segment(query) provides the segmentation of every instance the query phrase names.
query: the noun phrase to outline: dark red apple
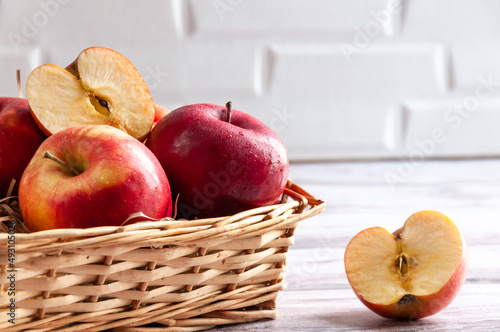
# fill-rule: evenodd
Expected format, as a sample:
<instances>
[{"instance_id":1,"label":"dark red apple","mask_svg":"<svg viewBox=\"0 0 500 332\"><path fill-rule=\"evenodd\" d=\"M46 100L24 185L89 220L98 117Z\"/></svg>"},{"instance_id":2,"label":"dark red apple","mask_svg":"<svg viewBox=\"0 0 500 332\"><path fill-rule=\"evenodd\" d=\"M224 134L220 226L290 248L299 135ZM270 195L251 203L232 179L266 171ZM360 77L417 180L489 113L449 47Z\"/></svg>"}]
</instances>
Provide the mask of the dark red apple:
<instances>
[{"instance_id":1,"label":"dark red apple","mask_svg":"<svg viewBox=\"0 0 500 332\"><path fill-rule=\"evenodd\" d=\"M0 198L5 198L12 179L16 179L16 184L14 188L13 195L17 195L18 185L23 172L37 149L46 137L36 124L31 114L27 99L10 97L0 97Z\"/></svg>"},{"instance_id":2,"label":"dark red apple","mask_svg":"<svg viewBox=\"0 0 500 332\"><path fill-rule=\"evenodd\" d=\"M154 127L145 145L157 156L169 179L174 200L178 196L178 216L190 219L230 215L252 208L279 203L288 178L289 165L286 150L278 135L263 123L249 114L236 110L231 110L229 102L226 107L210 104L199 104L184 106L169 113Z\"/></svg>"}]
</instances>

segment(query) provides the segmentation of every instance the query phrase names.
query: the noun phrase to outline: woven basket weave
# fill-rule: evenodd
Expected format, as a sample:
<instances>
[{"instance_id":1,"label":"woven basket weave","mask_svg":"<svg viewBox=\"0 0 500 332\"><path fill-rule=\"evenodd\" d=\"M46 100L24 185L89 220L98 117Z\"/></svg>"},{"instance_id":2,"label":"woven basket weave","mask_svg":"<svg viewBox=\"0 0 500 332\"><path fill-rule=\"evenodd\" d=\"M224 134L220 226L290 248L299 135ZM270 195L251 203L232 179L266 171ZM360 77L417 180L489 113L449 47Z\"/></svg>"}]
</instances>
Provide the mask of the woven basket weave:
<instances>
[{"instance_id":1,"label":"woven basket weave","mask_svg":"<svg viewBox=\"0 0 500 332\"><path fill-rule=\"evenodd\" d=\"M193 331L208 329L218 325L253 321L265 318L274 318L277 294L287 286L283 278L288 248L293 244L294 231L300 221L324 211L326 205L289 180L282 204L253 209L228 217L193 220L167 220L142 222L120 227L98 227L86 229L62 229L15 235L15 272L9 271L7 250L8 234L0 233L0 261L0 280L2 284L0 300L0 331L99 331L103 330L124 331ZM12 297L7 294L11 273L15 274L15 324L8 322L9 303ZM17 211L3 202L0 212L0 220L5 231L5 222Z\"/></svg>"}]
</instances>

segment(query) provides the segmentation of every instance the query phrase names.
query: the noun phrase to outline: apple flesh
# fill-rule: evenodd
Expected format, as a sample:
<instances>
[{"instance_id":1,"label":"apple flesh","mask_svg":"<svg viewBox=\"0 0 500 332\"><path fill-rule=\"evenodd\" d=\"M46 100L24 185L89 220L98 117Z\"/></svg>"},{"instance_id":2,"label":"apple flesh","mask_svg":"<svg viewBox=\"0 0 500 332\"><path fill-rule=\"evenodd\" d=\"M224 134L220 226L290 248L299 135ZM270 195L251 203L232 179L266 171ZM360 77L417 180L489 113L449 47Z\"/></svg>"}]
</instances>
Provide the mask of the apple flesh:
<instances>
[{"instance_id":1,"label":"apple flesh","mask_svg":"<svg viewBox=\"0 0 500 332\"><path fill-rule=\"evenodd\" d=\"M33 120L27 100L23 98L1 97L0 100L0 198L5 198L13 178L16 182L11 195L17 195L18 187L22 174L35 152L46 137Z\"/></svg>"},{"instance_id":2,"label":"apple flesh","mask_svg":"<svg viewBox=\"0 0 500 332\"><path fill-rule=\"evenodd\" d=\"M19 191L19 201L22 215L26 225L30 231L37 231L58 228L83 228L99 226L117 226L123 224L126 219L133 214L139 212L156 219L171 215L172 203L169 184L163 169L154 155L139 141L127 134L110 126L99 125L72 127L61 131L49 137L38 149L22 176ZM142 219L136 218L134 222Z\"/></svg>"},{"instance_id":3,"label":"apple flesh","mask_svg":"<svg viewBox=\"0 0 500 332\"><path fill-rule=\"evenodd\" d=\"M146 83L138 71L129 60L119 53L110 49L101 47L93 47L83 50L76 60L65 69L55 65L48 64L35 68L28 77L26 84L26 94L35 119L42 130L48 135L53 134L68 127L83 125L109 125L119 129L142 141L146 138L150 131L155 117L154 103Z\"/></svg>"},{"instance_id":4,"label":"apple flesh","mask_svg":"<svg viewBox=\"0 0 500 332\"><path fill-rule=\"evenodd\" d=\"M147 140L146 145L158 158L170 180L173 198L178 196L178 215L189 219L231 215L248 209L280 202L288 177L289 165L285 147L276 133L251 115L230 108L211 104L199 104L183 106L169 113L155 126Z\"/></svg>"},{"instance_id":5,"label":"apple flesh","mask_svg":"<svg viewBox=\"0 0 500 332\"><path fill-rule=\"evenodd\" d=\"M468 267L468 256L466 244L456 225L444 214L434 211L421 211L410 216L401 229L392 234L380 227L369 228L361 232L352 239L346 249L344 260L348 280L358 298L372 311L386 318L418 319L432 315L442 310L450 304L457 295L465 280Z\"/></svg>"}]
</instances>

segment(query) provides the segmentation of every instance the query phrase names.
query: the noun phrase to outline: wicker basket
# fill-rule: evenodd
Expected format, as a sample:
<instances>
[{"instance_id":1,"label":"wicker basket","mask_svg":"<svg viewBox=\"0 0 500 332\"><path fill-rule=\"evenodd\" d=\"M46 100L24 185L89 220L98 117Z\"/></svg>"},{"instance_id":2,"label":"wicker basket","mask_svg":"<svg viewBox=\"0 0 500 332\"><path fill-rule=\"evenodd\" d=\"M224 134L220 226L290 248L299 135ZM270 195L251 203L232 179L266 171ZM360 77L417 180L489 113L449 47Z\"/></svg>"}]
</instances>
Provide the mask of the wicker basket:
<instances>
[{"instance_id":1,"label":"wicker basket","mask_svg":"<svg viewBox=\"0 0 500 332\"><path fill-rule=\"evenodd\" d=\"M0 238L0 280L2 284L0 300L0 331L98 331L111 329L117 331L197 331L211 328L218 325L248 322L276 316L276 299L279 291L286 287L283 277L288 248L293 244L294 232L300 220L314 216L324 210L325 205L289 180L282 204L248 210L230 217L193 220L167 220L142 222L120 227L98 227L86 229L63 229L24 234L17 232L10 247L15 249L15 273L11 269L7 248L9 241L7 225L16 215L16 202L9 205L4 201L0 209L0 224L3 228ZM15 301L15 324L9 323L10 301ZM15 295L9 292L9 287L15 287Z\"/></svg>"}]
</instances>

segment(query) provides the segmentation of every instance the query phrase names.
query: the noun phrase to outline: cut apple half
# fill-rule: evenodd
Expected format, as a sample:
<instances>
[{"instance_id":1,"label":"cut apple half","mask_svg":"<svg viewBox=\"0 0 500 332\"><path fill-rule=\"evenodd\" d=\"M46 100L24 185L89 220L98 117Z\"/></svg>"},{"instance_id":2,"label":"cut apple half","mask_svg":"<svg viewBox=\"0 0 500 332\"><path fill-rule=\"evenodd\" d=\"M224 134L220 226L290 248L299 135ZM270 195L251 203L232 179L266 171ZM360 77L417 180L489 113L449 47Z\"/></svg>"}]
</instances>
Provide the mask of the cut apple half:
<instances>
[{"instance_id":1,"label":"cut apple half","mask_svg":"<svg viewBox=\"0 0 500 332\"><path fill-rule=\"evenodd\" d=\"M28 101L36 122L48 136L66 128L82 125L109 125L122 130L141 141L145 139L151 129L155 116L155 107L148 86L138 71L128 59L116 51L101 47L92 47L81 52L77 59L65 69L58 66L49 64L38 67L31 72L26 83L26 92Z\"/></svg>"},{"instance_id":2,"label":"cut apple half","mask_svg":"<svg viewBox=\"0 0 500 332\"><path fill-rule=\"evenodd\" d=\"M444 214L434 211L422 211L413 215L407 220L402 228L392 234L383 228L375 227L364 230L354 237L346 248L344 260L348 280L356 294L366 306L382 316L390 318L405 318L416 319L431 315L443 309L454 299L465 279L468 259L465 242L456 225Z\"/></svg>"}]
</instances>

